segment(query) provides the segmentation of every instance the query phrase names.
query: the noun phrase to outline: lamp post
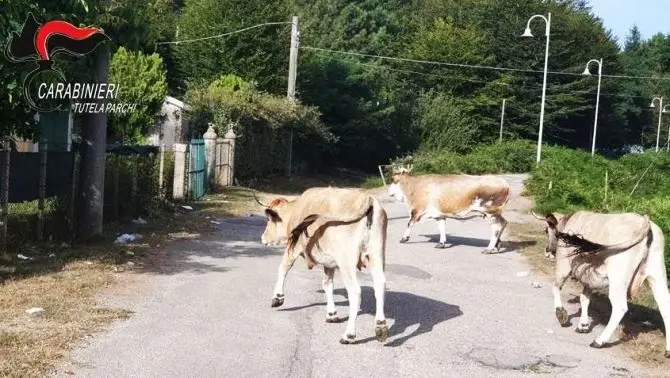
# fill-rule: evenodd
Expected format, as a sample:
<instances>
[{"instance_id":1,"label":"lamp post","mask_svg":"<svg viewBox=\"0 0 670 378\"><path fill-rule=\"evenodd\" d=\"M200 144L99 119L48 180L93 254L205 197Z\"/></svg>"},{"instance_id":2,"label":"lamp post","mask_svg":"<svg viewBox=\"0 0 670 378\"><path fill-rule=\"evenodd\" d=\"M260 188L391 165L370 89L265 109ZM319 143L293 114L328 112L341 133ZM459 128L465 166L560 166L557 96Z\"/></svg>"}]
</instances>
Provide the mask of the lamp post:
<instances>
[{"instance_id":1,"label":"lamp post","mask_svg":"<svg viewBox=\"0 0 670 378\"><path fill-rule=\"evenodd\" d=\"M602 73L602 64L603 60L602 58L599 60L593 59L587 62L583 75L591 75L589 68L591 63L598 63L598 80L597 95L595 112L594 121L593 137L592 144L592 149L591 153L593 157L595 153L596 138L598 118L599 104L600 93Z\"/></svg>"},{"instance_id":2,"label":"lamp post","mask_svg":"<svg viewBox=\"0 0 670 378\"><path fill-rule=\"evenodd\" d=\"M663 103L664 97L654 97L650 105L650 108L655 108L655 101L658 100L659 102L659 117L657 134L656 147L656 152L658 152L659 148L660 135L660 131L662 124L662 119L663 109L664 111Z\"/></svg>"},{"instance_id":3,"label":"lamp post","mask_svg":"<svg viewBox=\"0 0 670 378\"><path fill-rule=\"evenodd\" d=\"M666 152L670 152L670 126L669 128L668 139L666 148ZM670 106L670 105L665 105L662 110L662 112L663 114L668 113L670 113L670 110L667 110L668 106Z\"/></svg>"},{"instance_id":4,"label":"lamp post","mask_svg":"<svg viewBox=\"0 0 670 378\"><path fill-rule=\"evenodd\" d=\"M541 15L534 15L528 20L526 29L522 36L523 37L533 37L530 27L530 23L536 18L540 18L544 20L546 25L545 31L546 41L545 55L544 72L543 82L542 99L540 119L536 162L539 163L541 155L541 149L543 130L543 126L545 106L547 79L548 58L549 52L550 33L551 21L551 13L548 13L548 17Z\"/></svg>"}]
</instances>

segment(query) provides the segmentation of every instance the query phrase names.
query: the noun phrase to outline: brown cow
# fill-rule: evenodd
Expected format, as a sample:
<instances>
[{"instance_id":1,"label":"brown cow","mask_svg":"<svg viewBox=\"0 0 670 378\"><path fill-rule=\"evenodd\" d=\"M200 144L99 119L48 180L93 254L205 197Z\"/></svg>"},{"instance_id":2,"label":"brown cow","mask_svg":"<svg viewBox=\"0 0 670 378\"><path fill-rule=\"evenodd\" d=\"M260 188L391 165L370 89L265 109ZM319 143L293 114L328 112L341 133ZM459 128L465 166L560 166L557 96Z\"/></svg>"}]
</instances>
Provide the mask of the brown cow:
<instances>
[{"instance_id":1,"label":"brown cow","mask_svg":"<svg viewBox=\"0 0 670 378\"><path fill-rule=\"evenodd\" d=\"M311 270L316 264L324 265L324 275L322 283L327 303L327 322L338 322L333 293L333 278L335 269L339 268L349 299L349 315L346 329L340 341L344 344L354 343L356 335L355 321L360 307L361 289L357 279L357 270L368 268L372 276L376 302L376 325L375 332L379 341L383 341L389 336L384 313L385 281L385 250L387 223L387 214L375 197L359 189L353 189L328 187L309 189L296 199L291 201L281 198L272 200L265 211L267 218L267 224L261 238L262 244L287 244L279 269L271 307L281 306L284 301L284 285L286 276L298 256L303 256Z\"/></svg>"},{"instance_id":2,"label":"brown cow","mask_svg":"<svg viewBox=\"0 0 670 378\"><path fill-rule=\"evenodd\" d=\"M397 200L408 203L410 219L400 243L408 242L412 226L423 219L437 219L440 238L436 248L446 248L446 218L453 217L463 217L473 212L485 217L490 216L492 233L489 245L482 253L491 253L499 250L501 235L508 223L502 215L503 209L510 197L510 188L507 182L500 177L489 175L478 176L468 175L425 175L415 176L411 174L411 168L402 168L394 170L389 188L389 194Z\"/></svg>"}]
</instances>

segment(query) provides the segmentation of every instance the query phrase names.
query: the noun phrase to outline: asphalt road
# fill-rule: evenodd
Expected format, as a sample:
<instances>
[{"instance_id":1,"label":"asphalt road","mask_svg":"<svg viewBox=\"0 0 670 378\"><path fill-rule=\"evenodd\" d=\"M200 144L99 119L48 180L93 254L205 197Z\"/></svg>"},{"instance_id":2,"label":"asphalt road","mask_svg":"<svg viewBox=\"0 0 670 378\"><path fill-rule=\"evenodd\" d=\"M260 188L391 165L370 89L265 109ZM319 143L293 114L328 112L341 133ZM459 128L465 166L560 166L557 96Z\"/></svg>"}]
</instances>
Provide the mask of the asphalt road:
<instances>
[{"instance_id":1,"label":"asphalt road","mask_svg":"<svg viewBox=\"0 0 670 378\"><path fill-rule=\"evenodd\" d=\"M518 276L529 269L510 241L504 244L503 253L492 255L479 254L488 245L489 231L488 220L448 221L448 241L456 245L446 249L433 249L438 239L436 224L432 221L417 225L408 244L398 243L407 221L407 211L403 204L385 203L390 219L388 230L386 314L391 335L384 346L374 339L374 299L370 275L359 272L362 286L362 305L357 324L358 345L340 345L339 341L345 323L330 324L325 322L325 301L321 286L322 269L308 270L303 260L298 261L288 276L285 304L277 309L269 307L282 250L264 247L259 242L265 219L260 216L223 220L216 234L207 238L173 243L168 247L173 260L162 273L148 275L142 296L120 301L137 313L131 319L117 322L107 331L92 338L72 353L73 363L64 364L54 376L77 377L490 377L512 377L547 373L551 376L580 377L644 376L639 367L625 358L617 347L595 350L588 347L601 325L588 335L576 334L574 327L561 328L555 319L549 277ZM347 314L346 292L336 272L335 281L335 298L339 314ZM521 176L507 176L517 196L522 187ZM577 304L568 304L570 314L577 312ZM532 281L540 282L541 288L533 288Z\"/></svg>"}]
</instances>

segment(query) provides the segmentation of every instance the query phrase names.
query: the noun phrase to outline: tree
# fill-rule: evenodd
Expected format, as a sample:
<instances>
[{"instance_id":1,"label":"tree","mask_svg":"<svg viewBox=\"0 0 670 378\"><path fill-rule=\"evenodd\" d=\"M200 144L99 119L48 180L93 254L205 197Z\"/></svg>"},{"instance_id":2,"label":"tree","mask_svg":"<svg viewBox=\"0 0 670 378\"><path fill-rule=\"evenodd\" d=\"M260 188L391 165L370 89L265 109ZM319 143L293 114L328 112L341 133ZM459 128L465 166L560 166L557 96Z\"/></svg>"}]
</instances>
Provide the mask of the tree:
<instances>
[{"instance_id":1,"label":"tree","mask_svg":"<svg viewBox=\"0 0 670 378\"><path fill-rule=\"evenodd\" d=\"M132 52L121 46L112 57L110 72L110 82L119 84L119 94L116 100L121 103L133 103L138 104L134 111L125 113L111 113L109 131L122 139L123 143L141 143L148 130L155 122L159 111L167 93L166 73L163 64L162 58L157 54L146 55L140 52Z\"/></svg>"},{"instance_id":2,"label":"tree","mask_svg":"<svg viewBox=\"0 0 670 378\"><path fill-rule=\"evenodd\" d=\"M642 43L642 39L640 31L637 25L634 25L631 29L625 40L624 47L624 52L630 52L636 50L640 47Z\"/></svg>"},{"instance_id":3,"label":"tree","mask_svg":"<svg viewBox=\"0 0 670 378\"><path fill-rule=\"evenodd\" d=\"M270 25L223 37L202 40L197 42L179 44L174 47L177 65L175 74L179 77L180 90L185 91L189 83L209 83L223 74L234 73L247 79L252 79L258 82L261 89L276 93L285 92L288 68L288 53L290 38L290 25ZM266 0L189 0L186 4L178 21L179 33L178 40L196 39L234 31L255 25L270 22L290 22L290 14L284 0L269 6Z\"/></svg>"}]
</instances>

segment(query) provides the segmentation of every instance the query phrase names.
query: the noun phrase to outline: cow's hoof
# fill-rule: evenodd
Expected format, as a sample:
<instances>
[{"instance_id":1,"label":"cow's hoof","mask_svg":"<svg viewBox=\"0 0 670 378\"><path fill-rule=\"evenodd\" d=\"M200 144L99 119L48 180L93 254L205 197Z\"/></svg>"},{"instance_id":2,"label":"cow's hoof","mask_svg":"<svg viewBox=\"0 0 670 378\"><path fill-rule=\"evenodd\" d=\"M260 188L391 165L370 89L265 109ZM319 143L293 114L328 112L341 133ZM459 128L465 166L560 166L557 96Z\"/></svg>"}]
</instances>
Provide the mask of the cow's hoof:
<instances>
[{"instance_id":1,"label":"cow's hoof","mask_svg":"<svg viewBox=\"0 0 670 378\"><path fill-rule=\"evenodd\" d=\"M492 249L486 248L488 249L485 249L480 253L485 254L492 254L497 253L498 249L497 248L493 249Z\"/></svg>"},{"instance_id":2,"label":"cow's hoof","mask_svg":"<svg viewBox=\"0 0 670 378\"><path fill-rule=\"evenodd\" d=\"M440 249L445 249L447 248L447 244L445 243L439 243L435 245L435 248Z\"/></svg>"},{"instance_id":3,"label":"cow's hoof","mask_svg":"<svg viewBox=\"0 0 670 378\"><path fill-rule=\"evenodd\" d=\"M579 324L575 329L576 332L582 334L586 334L590 332L590 324Z\"/></svg>"},{"instance_id":4,"label":"cow's hoof","mask_svg":"<svg viewBox=\"0 0 670 378\"><path fill-rule=\"evenodd\" d=\"M569 319L567 311L562 307L558 308L556 308L555 313L556 313L556 317L562 327L567 327L571 325Z\"/></svg>"},{"instance_id":5,"label":"cow's hoof","mask_svg":"<svg viewBox=\"0 0 670 378\"><path fill-rule=\"evenodd\" d=\"M330 313L327 314L326 321L328 323L338 323L342 322L343 319L342 319L337 316L337 311Z\"/></svg>"},{"instance_id":6,"label":"cow's hoof","mask_svg":"<svg viewBox=\"0 0 670 378\"><path fill-rule=\"evenodd\" d=\"M282 306L284 302L284 298L283 296L281 297L276 297L272 299L271 308Z\"/></svg>"},{"instance_id":7,"label":"cow's hoof","mask_svg":"<svg viewBox=\"0 0 670 378\"><path fill-rule=\"evenodd\" d=\"M400 239L400 243L405 243L409 241L409 237L404 237Z\"/></svg>"},{"instance_id":8,"label":"cow's hoof","mask_svg":"<svg viewBox=\"0 0 670 378\"><path fill-rule=\"evenodd\" d=\"M376 337L379 342L385 342L389 335L389 330L384 319L381 321L377 321L376 325L375 332Z\"/></svg>"},{"instance_id":9,"label":"cow's hoof","mask_svg":"<svg viewBox=\"0 0 670 378\"><path fill-rule=\"evenodd\" d=\"M352 335L350 334L340 339L340 344L346 345L351 344L352 344L356 341L355 340L356 335L354 334Z\"/></svg>"},{"instance_id":10,"label":"cow's hoof","mask_svg":"<svg viewBox=\"0 0 670 378\"><path fill-rule=\"evenodd\" d=\"M670 350L666 350L664 356L666 358L670 358Z\"/></svg>"},{"instance_id":11,"label":"cow's hoof","mask_svg":"<svg viewBox=\"0 0 670 378\"><path fill-rule=\"evenodd\" d=\"M604 347L604 344L598 343L595 339L590 345L590 347L597 349L600 349Z\"/></svg>"}]
</instances>

